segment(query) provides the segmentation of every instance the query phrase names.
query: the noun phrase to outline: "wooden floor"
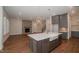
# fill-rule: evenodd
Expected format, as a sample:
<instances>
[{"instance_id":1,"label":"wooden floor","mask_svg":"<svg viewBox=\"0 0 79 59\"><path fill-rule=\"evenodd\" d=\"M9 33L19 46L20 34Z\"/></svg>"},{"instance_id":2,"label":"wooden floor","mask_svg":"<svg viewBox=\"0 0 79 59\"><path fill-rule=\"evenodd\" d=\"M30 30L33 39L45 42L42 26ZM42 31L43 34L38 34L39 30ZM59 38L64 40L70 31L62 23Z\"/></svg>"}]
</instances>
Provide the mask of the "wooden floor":
<instances>
[{"instance_id":1,"label":"wooden floor","mask_svg":"<svg viewBox=\"0 0 79 59\"><path fill-rule=\"evenodd\" d=\"M54 49L52 52L59 53L79 53L79 38L72 38L69 40L62 40L62 41L61 45Z\"/></svg>"},{"instance_id":2,"label":"wooden floor","mask_svg":"<svg viewBox=\"0 0 79 59\"><path fill-rule=\"evenodd\" d=\"M4 43L4 46L3 51L6 52L19 53L27 53L31 52L29 46L29 38L25 35L19 35L17 36L10 36L8 40ZM73 38L69 40L62 40L61 46L60 44L57 48L56 48L53 50L51 51L54 53L78 53L79 51L79 39L75 38Z\"/></svg>"},{"instance_id":3,"label":"wooden floor","mask_svg":"<svg viewBox=\"0 0 79 59\"><path fill-rule=\"evenodd\" d=\"M29 48L29 44L28 46L29 42L29 38L25 35L19 35L15 36L10 36L8 39L4 44L4 46L3 51L6 52L18 53L22 53L31 52Z\"/></svg>"}]
</instances>

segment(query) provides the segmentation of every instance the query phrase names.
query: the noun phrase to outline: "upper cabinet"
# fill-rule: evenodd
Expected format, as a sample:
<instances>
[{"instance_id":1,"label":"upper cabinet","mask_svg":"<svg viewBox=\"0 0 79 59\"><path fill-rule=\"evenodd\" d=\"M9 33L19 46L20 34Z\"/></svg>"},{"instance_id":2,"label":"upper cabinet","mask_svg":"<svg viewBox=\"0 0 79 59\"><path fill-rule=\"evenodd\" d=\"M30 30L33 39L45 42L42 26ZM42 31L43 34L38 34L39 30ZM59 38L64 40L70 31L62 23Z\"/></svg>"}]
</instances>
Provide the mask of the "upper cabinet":
<instances>
[{"instance_id":1,"label":"upper cabinet","mask_svg":"<svg viewBox=\"0 0 79 59\"><path fill-rule=\"evenodd\" d=\"M58 28L59 26L58 30L60 33L64 33L62 36L65 38L69 39L71 36L70 31L71 33L71 20L69 14L65 13L66 14L63 14L52 16L52 24L58 24L59 25Z\"/></svg>"},{"instance_id":2,"label":"upper cabinet","mask_svg":"<svg viewBox=\"0 0 79 59\"><path fill-rule=\"evenodd\" d=\"M57 14L56 16L52 16L52 23L55 24L59 24L59 16Z\"/></svg>"},{"instance_id":3,"label":"upper cabinet","mask_svg":"<svg viewBox=\"0 0 79 59\"><path fill-rule=\"evenodd\" d=\"M67 36L68 30L68 21L67 14L60 14L62 15L58 15L52 16L52 23L54 24L58 24L59 26L59 27L58 31L64 34L61 36L65 39L66 39L68 35Z\"/></svg>"},{"instance_id":4,"label":"upper cabinet","mask_svg":"<svg viewBox=\"0 0 79 59\"><path fill-rule=\"evenodd\" d=\"M67 14L60 14L62 15L58 15L52 16L52 23L54 24L58 24L60 28L63 27L67 28L68 25Z\"/></svg>"},{"instance_id":5,"label":"upper cabinet","mask_svg":"<svg viewBox=\"0 0 79 59\"><path fill-rule=\"evenodd\" d=\"M60 17L59 20L59 26L61 27L65 27L66 29L68 25L67 14L63 14L58 16Z\"/></svg>"}]
</instances>

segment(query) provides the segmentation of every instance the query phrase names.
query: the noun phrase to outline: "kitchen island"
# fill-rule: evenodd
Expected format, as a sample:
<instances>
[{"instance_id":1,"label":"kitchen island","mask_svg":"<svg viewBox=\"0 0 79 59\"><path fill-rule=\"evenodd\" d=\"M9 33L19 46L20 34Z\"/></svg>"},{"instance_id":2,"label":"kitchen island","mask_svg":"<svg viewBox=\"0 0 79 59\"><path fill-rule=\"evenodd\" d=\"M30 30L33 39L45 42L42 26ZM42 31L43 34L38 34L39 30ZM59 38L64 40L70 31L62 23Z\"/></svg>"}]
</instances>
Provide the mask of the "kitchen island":
<instances>
[{"instance_id":1,"label":"kitchen island","mask_svg":"<svg viewBox=\"0 0 79 59\"><path fill-rule=\"evenodd\" d=\"M49 52L58 46L61 42L61 39L60 41L59 36L62 34L60 33L39 33L37 34L30 34L28 35L30 40L30 41L29 45L31 46L29 46L32 52L37 53L48 53Z\"/></svg>"}]
</instances>

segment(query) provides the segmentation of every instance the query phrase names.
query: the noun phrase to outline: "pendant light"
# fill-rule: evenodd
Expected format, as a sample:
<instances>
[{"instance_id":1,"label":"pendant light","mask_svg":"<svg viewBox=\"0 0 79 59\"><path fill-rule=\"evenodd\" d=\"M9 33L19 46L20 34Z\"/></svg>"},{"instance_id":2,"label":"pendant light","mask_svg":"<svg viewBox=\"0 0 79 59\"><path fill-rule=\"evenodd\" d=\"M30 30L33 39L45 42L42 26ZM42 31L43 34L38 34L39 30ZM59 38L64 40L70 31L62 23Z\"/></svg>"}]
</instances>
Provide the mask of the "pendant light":
<instances>
[{"instance_id":1,"label":"pendant light","mask_svg":"<svg viewBox=\"0 0 79 59\"><path fill-rule=\"evenodd\" d=\"M38 23L42 23L41 22L43 18L41 17L40 10L40 6L38 6L38 17L37 15L36 20Z\"/></svg>"},{"instance_id":2,"label":"pendant light","mask_svg":"<svg viewBox=\"0 0 79 59\"><path fill-rule=\"evenodd\" d=\"M52 23L51 14L51 9L48 9L49 13L49 23L51 24Z\"/></svg>"}]
</instances>

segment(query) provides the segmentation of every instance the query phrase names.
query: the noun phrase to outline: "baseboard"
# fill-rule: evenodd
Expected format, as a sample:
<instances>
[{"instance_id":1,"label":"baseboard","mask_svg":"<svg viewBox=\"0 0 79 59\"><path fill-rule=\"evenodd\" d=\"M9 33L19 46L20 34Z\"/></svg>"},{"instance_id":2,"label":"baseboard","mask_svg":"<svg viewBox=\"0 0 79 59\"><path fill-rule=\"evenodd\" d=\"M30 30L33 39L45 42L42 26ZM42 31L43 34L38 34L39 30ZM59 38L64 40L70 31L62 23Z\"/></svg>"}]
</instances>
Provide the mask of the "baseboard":
<instances>
[{"instance_id":1,"label":"baseboard","mask_svg":"<svg viewBox=\"0 0 79 59\"><path fill-rule=\"evenodd\" d=\"M23 35L21 34L17 34L19 33L15 34L10 34L11 36L16 35Z\"/></svg>"}]
</instances>

